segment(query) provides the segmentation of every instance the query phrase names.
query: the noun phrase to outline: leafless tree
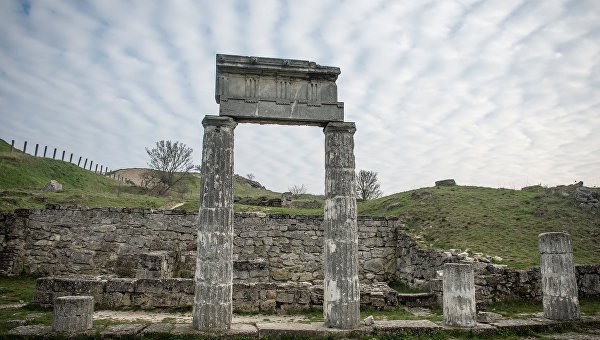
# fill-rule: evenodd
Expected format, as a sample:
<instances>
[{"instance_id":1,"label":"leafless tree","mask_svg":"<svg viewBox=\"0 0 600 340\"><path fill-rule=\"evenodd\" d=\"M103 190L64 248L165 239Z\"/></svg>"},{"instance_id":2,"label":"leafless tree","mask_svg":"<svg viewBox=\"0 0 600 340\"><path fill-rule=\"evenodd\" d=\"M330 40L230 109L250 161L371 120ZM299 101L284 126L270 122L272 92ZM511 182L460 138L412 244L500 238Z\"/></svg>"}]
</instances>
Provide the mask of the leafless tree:
<instances>
[{"instance_id":1,"label":"leafless tree","mask_svg":"<svg viewBox=\"0 0 600 340\"><path fill-rule=\"evenodd\" d=\"M377 176L377 172L372 171L360 170L356 177L356 182L357 198L364 200L368 200L375 199L381 197L383 193L380 189L380 185Z\"/></svg>"},{"instance_id":2,"label":"leafless tree","mask_svg":"<svg viewBox=\"0 0 600 340\"><path fill-rule=\"evenodd\" d=\"M177 183L187 175L194 166L192 162L192 155L193 149L188 147L184 144L176 141L175 142L162 140L157 142L155 147L151 149L145 148L150 158L149 164L150 169L144 177L144 181L148 187L159 194L165 194Z\"/></svg>"},{"instance_id":3,"label":"leafless tree","mask_svg":"<svg viewBox=\"0 0 600 340\"><path fill-rule=\"evenodd\" d=\"M302 184L300 185L295 185L291 187L288 188L288 191L291 192L294 197L304 194L307 192L307 188Z\"/></svg>"}]
</instances>

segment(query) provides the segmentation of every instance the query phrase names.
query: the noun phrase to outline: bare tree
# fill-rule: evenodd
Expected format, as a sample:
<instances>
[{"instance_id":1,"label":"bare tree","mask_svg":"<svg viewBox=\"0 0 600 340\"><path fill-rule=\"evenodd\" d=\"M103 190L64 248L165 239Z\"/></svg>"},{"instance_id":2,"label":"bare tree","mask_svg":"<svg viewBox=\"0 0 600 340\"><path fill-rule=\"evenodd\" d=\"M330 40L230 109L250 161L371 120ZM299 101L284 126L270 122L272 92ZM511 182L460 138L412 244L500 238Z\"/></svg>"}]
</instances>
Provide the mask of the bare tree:
<instances>
[{"instance_id":1,"label":"bare tree","mask_svg":"<svg viewBox=\"0 0 600 340\"><path fill-rule=\"evenodd\" d=\"M255 179L255 175L253 173L249 173L245 176L250 180L254 180Z\"/></svg>"},{"instance_id":2,"label":"bare tree","mask_svg":"<svg viewBox=\"0 0 600 340\"><path fill-rule=\"evenodd\" d=\"M380 185L377 176L377 172L372 171L360 170L356 178L356 187L358 199L367 200L375 199L381 197L383 193L380 189Z\"/></svg>"},{"instance_id":3,"label":"bare tree","mask_svg":"<svg viewBox=\"0 0 600 340\"><path fill-rule=\"evenodd\" d=\"M145 182L148 187L160 194L164 194L169 191L172 187L187 175L194 166L192 163L192 155L193 149L188 147L183 143L162 140L157 142L155 147L151 149L146 148L146 151L150 157L150 162L147 164L151 167L145 178Z\"/></svg>"},{"instance_id":4,"label":"bare tree","mask_svg":"<svg viewBox=\"0 0 600 340\"><path fill-rule=\"evenodd\" d=\"M291 187L288 188L288 191L291 192L294 197L298 196L307 192L307 188L302 184L300 185L295 185Z\"/></svg>"}]
</instances>

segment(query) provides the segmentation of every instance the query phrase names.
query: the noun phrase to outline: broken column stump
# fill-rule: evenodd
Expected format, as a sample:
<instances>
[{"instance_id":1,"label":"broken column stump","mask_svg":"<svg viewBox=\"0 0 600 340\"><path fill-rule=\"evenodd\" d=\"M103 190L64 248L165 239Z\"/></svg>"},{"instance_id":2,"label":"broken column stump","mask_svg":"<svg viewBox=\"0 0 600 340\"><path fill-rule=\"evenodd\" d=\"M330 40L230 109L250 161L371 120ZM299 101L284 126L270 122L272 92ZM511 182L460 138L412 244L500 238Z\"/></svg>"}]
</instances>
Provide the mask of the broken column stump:
<instances>
[{"instance_id":1,"label":"broken column stump","mask_svg":"<svg viewBox=\"0 0 600 340\"><path fill-rule=\"evenodd\" d=\"M570 235L566 233L556 232L549 232L538 235L538 244L541 255L541 267L544 317L554 320L575 320L580 318L580 311L578 299L578 292L574 269L571 240Z\"/></svg>"},{"instance_id":2,"label":"broken column stump","mask_svg":"<svg viewBox=\"0 0 600 340\"><path fill-rule=\"evenodd\" d=\"M92 318L94 310L94 298L91 296L65 296L55 299L54 303L53 324L53 330L60 332L75 332L88 330L92 328Z\"/></svg>"},{"instance_id":3,"label":"broken column stump","mask_svg":"<svg viewBox=\"0 0 600 340\"><path fill-rule=\"evenodd\" d=\"M476 325L476 305L475 296L474 273L471 264L449 263L445 263L443 271L443 312L445 324L452 326L467 327L471 327Z\"/></svg>"}]
</instances>

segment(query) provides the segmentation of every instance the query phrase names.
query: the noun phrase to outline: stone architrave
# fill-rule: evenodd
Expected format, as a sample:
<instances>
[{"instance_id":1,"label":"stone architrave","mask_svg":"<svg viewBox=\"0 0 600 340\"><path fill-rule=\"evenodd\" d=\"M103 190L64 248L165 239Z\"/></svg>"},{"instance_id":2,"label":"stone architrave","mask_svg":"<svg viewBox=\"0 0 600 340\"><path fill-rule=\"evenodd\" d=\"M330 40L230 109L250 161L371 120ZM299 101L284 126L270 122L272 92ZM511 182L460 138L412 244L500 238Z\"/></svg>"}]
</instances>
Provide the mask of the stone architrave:
<instances>
[{"instance_id":1,"label":"stone architrave","mask_svg":"<svg viewBox=\"0 0 600 340\"><path fill-rule=\"evenodd\" d=\"M350 329L358 327L360 322L360 297L358 271L358 252L357 211L356 205L354 143L355 124L347 122L341 123L334 122L329 124L324 128L325 138L325 166L326 170L325 183L324 236L324 298L323 307L326 326L335 328Z\"/></svg>"},{"instance_id":2,"label":"stone architrave","mask_svg":"<svg viewBox=\"0 0 600 340\"><path fill-rule=\"evenodd\" d=\"M467 327L472 327L476 325L476 308L475 291L473 267L469 264L453 263L446 263L443 268L443 312L445 324L452 326Z\"/></svg>"},{"instance_id":3,"label":"stone architrave","mask_svg":"<svg viewBox=\"0 0 600 340\"><path fill-rule=\"evenodd\" d=\"M216 90L215 97L219 107L219 115L232 117L238 122L244 122L266 124L283 124L324 126L331 122L344 122L344 104L337 101L337 86L335 82L341 70L336 67L322 66L310 61L256 57L252 57L218 54L216 58Z\"/></svg>"},{"instance_id":4,"label":"stone architrave","mask_svg":"<svg viewBox=\"0 0 600 340\"><path fill-rule=\"evenodd\" d=\"M92 328L92 318L94 310L94 298L91 296L65 296L54 299L53 324L53 330L59 332L76 332L88 330Z\"/></svg>"},{"instance_id":5,"label":"stone architrave","mask_svg":"<svg viewBox=\"0 0 600 340\"><path fill-rule=\"evenodd\" d=\"M203 119L204 132L202 162L202 170L201 203L199 213L197 245L197 260L195 276L196 286L193 313L193 327L198 330L211 331L226 330L230 328L232 316L233 256L233 181L234 159L234 130L237 124L233 119L227 117L207 116Z\"/></svg>"},{"instance_id":6,"label":"stone architrave","mask_svg":"<svg viewBox=\"0 0 600 340\"><path fill-rule=\"evenodd\" d=\"M549 232L538 235L538 244L541 255L541 267L544 317L554 320L575 320L580 318L580 310L578 298L578 293L573 260L571 239L569 234L560 232Z\"/></svg>"}]
</instances>

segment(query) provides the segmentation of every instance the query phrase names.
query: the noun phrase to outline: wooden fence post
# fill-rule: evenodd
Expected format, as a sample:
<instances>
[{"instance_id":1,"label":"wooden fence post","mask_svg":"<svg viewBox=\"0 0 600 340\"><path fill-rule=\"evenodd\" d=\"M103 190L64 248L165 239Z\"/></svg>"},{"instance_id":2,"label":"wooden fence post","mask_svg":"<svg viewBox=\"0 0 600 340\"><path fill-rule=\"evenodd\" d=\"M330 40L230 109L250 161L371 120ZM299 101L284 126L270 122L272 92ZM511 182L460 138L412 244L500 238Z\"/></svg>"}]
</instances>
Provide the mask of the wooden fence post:
<instances>
[{"instance_id":1,"label":"wooden fence post","mask_svg":"<svg viewBox=\"0 0 600 340\"><path fill-rule=\"evenodd\" d=\"M10 152L12 153L14 148L14 144L15 142L13 139L11 142L11 151Z\"/></svg>"},{"instance_id":2,"label":"wooden fence post","mask_svg":"<svg viewBox=\"0 0 600 340\"><path fill-rule=\"evenodd\" d=\"M86 169L88 160L86 157L83 168Z\"/></svg>"},{"instance_id":3,"label":"wooden fence post","mask_svg":"<svg viewBox=\"0 0 600 340\"><path fill-rule=\"evenodd\" d=\"M73 155L73 153L71 153L70 157L69 162L72 163Z\"/></svg>"},{"instance_id":4,"label":"wooden fence post","mask_svg":"<svg viewBox=\"0 0 600 340\"><path fill-rule=\"evenodd\" d=\"M43 156L45 159L47 151L47 146L46 147L45 145L44 150Z\"/></svg>"},{"instance_id":5,"label":"wooden fence post","mask_svg":"<svg viewBox=\"0 0 600 340\"><path fill-rule=\"evenodd\" d=\"M61 160L64 161L65 154L65 150L63 150Z\"/></svg>"},{"instance_id":6,"label":"wooden fence post","mask_svg":"<svg viewBox=\"0 0 600 340\"><path fill-rule=\"evenodd\" d=\"M77 166L80 166L80 163L82 159L82 156L80 156L78 161Z\"/></svg>"},{"instance_id":7,"label":"wooden fence post","mask_svg":"<svg viewBox=\"0 0 600 340\"><path fill-rule=\"evenodd\" d=\"M24 142L23 152L25 155L27 146L27 141Z\"/></svg>"},{"instance_id":8,"label":"wooden fence post","mask_svg":"<svg viewBox=\"0 0 600 340\"><path fill-rule=\"evenodd\" d=\"M36 143L35 152L34 151L34 156L37 157L38 150L39 144Z\"/></svg>"},{"instance_id":9,"label":"wooden fence post","mask_svg":"<svg viewBox=\"0 0 600 340\"><path fill-rule=\"evenodd\" d=\"M55 159L56 155L57 148L54 148L53 155L52 159Z\"/></svg>"}]
</instances>

